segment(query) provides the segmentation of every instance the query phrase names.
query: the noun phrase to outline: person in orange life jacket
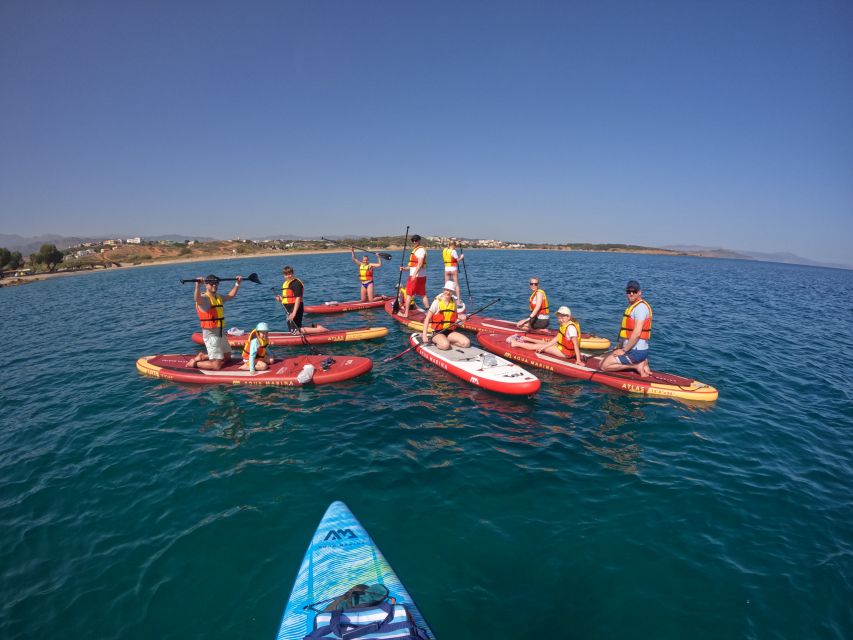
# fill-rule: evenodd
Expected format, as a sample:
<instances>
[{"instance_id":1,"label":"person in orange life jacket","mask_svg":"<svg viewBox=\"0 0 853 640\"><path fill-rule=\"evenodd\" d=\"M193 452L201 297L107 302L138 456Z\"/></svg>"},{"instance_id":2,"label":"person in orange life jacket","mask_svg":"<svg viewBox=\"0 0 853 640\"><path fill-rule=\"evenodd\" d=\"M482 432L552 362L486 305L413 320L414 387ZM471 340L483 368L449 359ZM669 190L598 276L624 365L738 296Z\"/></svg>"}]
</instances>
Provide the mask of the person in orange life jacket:
<instances>
[{"instance_id":1,"label":"person in orange life jacket","mask_svg":"<svg viewBox=\"0 0 853 640\"><path fill-rule=\"evenodd\" d=\"M451 240L448 247L443 250L442 255L444 266L444 272L445 280L453 280L456 286L457 293L460 289L458 277L458 262L464 259L464 254L461 254L456 251L456 242Z\"/></svg>"},{"instance_id":2,"label":"person in orange life jacket","mask_svg":"<svg viewBox=\"0 0 853 640\"><path fill-rule=\"evenodd\" d=\"M452 345L465 348L470 346L470 339L450 326L459 321L465 319L465 315L461 312L465 310L464 303L460 301L456 295L456 287L454 281L447 281L441 294L437 296L427 310L422 335L423 342L428 343L428 331L433 331L431 341L436 347L442 350L449 350Z\"/></svg>"},{"instance_id":3,"label":"person in orange life jacket","mask_svg":"<svg viewBox=\"0 0 853 640\"><path fill-rule=\"evenodd\" d=\"M258 371L263 371L276 362L269 350L269 328L266 322L260 322L250 333L244 344L242 354L243 364L240 368L241 370Z\"/></svg>"},{"instance_id":4,"label":"person in orange life jacket","mask_svg":"<svg viewBox=\"0 0 853 640\"><path fill-rule=\"evenodd\" d=\"M420 245L421 237L417 234L413 234L411 238L413 245L409 260L408 266L401 266L400 270L409 269L409 276L406 285L406 299L403 305L401 305L399 315L402 317L408 317L408 313L410 302L413 296L418 295L422 296L424 307L428 307L430 304L426 294L426 273L425 269L427 260L427 253L425 248Z\"/></svg>"},{"instance_id":5,"label":"person in orange life jacket","mask_svg":"<svg viewBox=\"0 0 853 640\"><path fill-rule=\"evenodd\" d=\"M606 371L634 370L642 377L648 377L651 373L648 361L648 354L652 320L652 310L648 302L642 299L642 292L639 283L635 280L630 280L626 286L626 295L628 299L629 305L624 313L619 337L621 342L621 347L616 349L604 358L600 365L600 369Z\"/></svg>"},{"instance_id":6,"label":"person in orange life jacket","mask_svg":"<svg viewBox=\"0 0 853 640\"><path fill-rule=\"evenodd\" d=\"M294 334L302 333L306 334L313 333L323 333L329 330L321 325L312 324L312 326L303 328L302 324L304 309L303 299L304 295L304 286L301 280L295 277L293 268L287 264L282 270L285 279L282 286L281 294L274 297L282 304L286 312L288 327Z\"/></svg>"},{"instance_id":7,"label":"person in orange life jacket","mask_svg":"<svg viewBox=\"0 0 853 640\"><path fill-rule=\"evenodd\" d=\"M578 322L572 319L571 310L565 306L561 306L556 312L559 325L558 333L552 340L548 341L535 340L526 336L515 335L508 338L507 342L513 346L539 353L546 353L566 359L574 359L577 365L583 365L579 342L580 338L580 327Z\"/></svg>"},{"instance_id":8,"label":"person in orange life jacket","mask_svg":"<svg viewBox=\"0 0 853 640\"><path fill-rule=\"evenodd\" d=\"M516 326L527 330L534 329L544 329L548 327L549 323L549 307L546 292L539 288L539 278L530 278L529 285L533 290L529 299L530 312L529 316L517 322Z\"/></svg>"},{"instance_id":9,"label":"person in orange life jacket","mask_svg":"<svg viewBox=\"0 0 853 640\"><path fill-rule=\"evenodd\" d=\"M212 274L204 278L196 278L194 289L194 297L197 313L200 320L206 352L200 352L187 363L186 367L210 370L220 370L231 357L231 350L224 332L224 303L234 298L239 290L242 278L238 275L232 289L223 297L218 294L219 278ZM202 281L205 285L205 290L202 294L200 288Z\"/></svg>"},{"instance_id":10,"label":"person in orange life jacket","mask_svg":"<svg viewBox=\"0 0 853 640\"><path fill-rule=\"evenodd\" d=\"M360 261L355 256L355 249L351 247L352 259L359 267L360 293L362 301L374 301L374 285L373 270L382 266L381 259L374 263L370 263L367 255L362 256ZM375 254L378 259L379 254Z\"/></svg>"}]
</instances>

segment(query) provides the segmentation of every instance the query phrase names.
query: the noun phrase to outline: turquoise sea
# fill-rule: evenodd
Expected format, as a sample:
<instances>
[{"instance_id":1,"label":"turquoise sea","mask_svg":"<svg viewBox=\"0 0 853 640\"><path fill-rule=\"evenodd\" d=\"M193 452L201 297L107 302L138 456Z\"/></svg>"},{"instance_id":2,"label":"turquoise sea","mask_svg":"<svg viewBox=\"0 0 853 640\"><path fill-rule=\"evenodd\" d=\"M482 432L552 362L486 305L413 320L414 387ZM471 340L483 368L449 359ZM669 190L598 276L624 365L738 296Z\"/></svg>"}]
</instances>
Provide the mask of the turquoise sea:
<instances>
[{"instance_id":1,"label":"turquoise sea","mask_svg":"<svg viewBox=\"0 0 853 640\"><path fill-rule=\"evenodd\" d=\"M406 331L380 310L314 318L331 327L385 325L392 328L383 340L333 346L327 351L371 356L374 372L343 384L316 388L197 388L145 378L134 369L139 355L195 351L189 336L197 327L190 286L177 283L180 277L258 273L264 285L246 284L226 309L226 324L245 328L261 320L283 329L280 307L271 298L285 262L306 282L308 303L356 298L355 269L348 254L246 259L109 271L0 289L4 335L11 337L2 377L0 431L0 634L1 638L273 638L302 555L328 503L339 498L349 505L390 560L440 639L602 638L853 638L853 296L853 272L778 264L676 257L560 252L468 251L466 263L475 306L502 297L487 315L520 319L526 310L528 276L538 275L553 307L568 304L587 331L614 338L625 303L624 282L636 277L654 308L652 368L691 376L718 387L721 399L709 406L645 399L541 372L543 387L534 399L512 399L476 389L428 365L414 353L384 365L381 360L406 348ZM376 273L380 292L391 293L397 280L399 254ZM437 294L441 279L438 252L432 251L427 289Z\"/></svg>"}]
</instances>

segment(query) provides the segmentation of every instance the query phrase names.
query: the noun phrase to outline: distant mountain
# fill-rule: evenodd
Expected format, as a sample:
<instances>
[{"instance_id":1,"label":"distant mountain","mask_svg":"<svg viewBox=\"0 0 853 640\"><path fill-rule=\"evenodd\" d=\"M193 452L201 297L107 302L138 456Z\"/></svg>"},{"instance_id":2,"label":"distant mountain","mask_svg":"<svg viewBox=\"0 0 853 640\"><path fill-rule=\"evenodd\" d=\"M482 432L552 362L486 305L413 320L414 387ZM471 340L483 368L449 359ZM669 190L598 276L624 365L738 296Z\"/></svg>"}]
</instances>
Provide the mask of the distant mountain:
<instances>
[{"instance_id":1,"label":"distant mountain","mask_svg":"<svg viewBox=\"0 0 853 640\"><path fill-rule=\"evenodd\" d=\"M667 245L660 248L676 251L686 252L695 255L706 257L725 258L774 262L790 264L848 269L853 268L851 265L821 262L802 257L788 252L768 253L753 251L737 251L716 247L709 247L697 245Z\"/></svg>"}]
</instances>

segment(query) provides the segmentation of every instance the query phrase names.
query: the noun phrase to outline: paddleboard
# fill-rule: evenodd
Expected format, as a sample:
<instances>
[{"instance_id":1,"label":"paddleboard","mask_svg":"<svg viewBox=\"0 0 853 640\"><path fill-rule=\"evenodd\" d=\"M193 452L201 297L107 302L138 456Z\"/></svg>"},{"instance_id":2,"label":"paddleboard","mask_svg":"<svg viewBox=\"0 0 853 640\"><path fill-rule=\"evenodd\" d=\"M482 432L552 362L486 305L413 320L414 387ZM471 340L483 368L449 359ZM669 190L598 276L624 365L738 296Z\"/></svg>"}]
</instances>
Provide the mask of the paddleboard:
<instances>
[{"instance_id":1,"label":"paddleboard","mask_svg":"<svg viewBox=\"0 0 853 640\"><path fill-rule=\"evenodd\" d=\"M364 302L360 300L343 302L333 301L329 301L319 305L307 305L303 308L305 313L314 314L325 314L340 313L378 307L382 307L386 301L392 299L390 296L376 296L373 301Z\"/></svg>"},{"instance_id":2,"label":"paddleboard","mask_svg":"<svg viewBox=\"0 0 853 640\"><path fill-rule=\"evenodd\" d=\"M667 373L652 371L651 377L643 378L633 372L607 372L599 371L600 357L583 356L584 366L578 365L574 361L543 353L539 354L507 343L508 334L487 333L479 332L476 340L486 349L499 356L513 360L523 365L535 367L573 378L590 381L633 394L705 402L715 401L718 397L718 390L712 386L695 380Z\"/></svg>"},{"instance_id":3,"label":"paddleboard","mask_svg":"<svg viewBox=\"0 0 853 640\"><path fill-rule=\"evenodd\" d=\"M499 356L493 356L476 347L463 348L454 346L444 352L431 343L424 344L421 333L414 333L410 338L410 343L421 356L433 364L471 384L500 393L515 395L530 395L539 390L541 383L538 378L519 366Z\"/></svg>"},{"instance_id":4,"label":"paddleboard","mask_svg":"<svg viewBox=\"0 0 853 640\"><path fill-rule=\"evenodd\" d=\"M382 553L367 532L343 502L337 501L330 505L315 532L305 554L283 614L276 640L301 640L315 629L315 621L318 627L328 623L329 614L321 612L330 603L356 585L382 585L387 588L389 597L398 605L402 605L402 610L395 607L398 617L405 619L406 611L425 638L436 640L412 598Z\"/></svg>"},{"instance_id":5,"label":"paddleboard","mask_svg":"<svg viewBox=\"0 0 853 640\"><path fill-rule=\"evenodd\" d=\"M271 346L296 346L304 344L322 344L338 342L346 342L375 339L386 336L388 332L388 327L365 327L352 329L333 330L323 333L304 333L305 340L298 334L294 334L290 332L280 332L270 331L268 335ZM241 349L249 335L248 330L241 335L226 334L230 346ZM191 339L196 343L203 344L203 337L201 332L194 332Z\"/></svg>"},{"instance_id":6,"label":"paddleboard","mask_svg":"<svg viewBox=\"0 0 853 640\"><path fill-rule=\"evenodd\" d=\"M517 327L515 322L475 315L464 320L460 325L461 329L477 332L516 334L522 333L531 338L547 341L553 339L557 334L556 330L544 329L536 329L525 333ZM581 333L580 349L593 350L606 350L610 348L611 343L609 339L588 333Z\"/></svg>"},{"instance_id":7,"label":"paddleboard","mask_svg":"<svg viewBox=\"0 0 853 640\"><path fill-rule=\"evenodd\" d=\"M405 326L415 331L422 331L426 313L415 309L410 309L407 317L403 317L393 312L393 300L390 300L385 303L384 308L385 310L391 317Z\"/></svg>"},{"instance_id":8,"label":"paddleboard","mask_svg":"<svg viewBox=\"0 0 853 640\"><path fill-rule=\"evenodd\" d=\"M372 367L372 360L366 357L315 355L303 355L276 361L270 368L264 371L251 372L238 369L243 361L239 358L231 358L231 363L216 372L185 366L193 356L185 354L149 355L138 359L136 365L138 370L145 375L161 379L194 384L234 384L288 386L302 386L298 376L307 363L314 367L313 379L307 384L321 385L338 382L362 375L370 371Z\"/></svg>"}]
</instances>

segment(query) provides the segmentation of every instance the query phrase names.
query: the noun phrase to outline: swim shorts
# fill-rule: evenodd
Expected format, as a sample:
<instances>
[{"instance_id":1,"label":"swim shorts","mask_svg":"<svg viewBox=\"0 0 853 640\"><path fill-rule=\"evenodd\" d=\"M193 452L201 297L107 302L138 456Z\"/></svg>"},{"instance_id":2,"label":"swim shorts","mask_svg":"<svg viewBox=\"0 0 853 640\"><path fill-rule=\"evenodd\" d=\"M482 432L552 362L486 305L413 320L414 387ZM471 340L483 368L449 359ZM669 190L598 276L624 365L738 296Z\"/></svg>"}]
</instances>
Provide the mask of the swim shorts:
<instances>
[{"instance_id":1,"label":"swim shorts","mask_svg":"<svg viewBox=\"0 0 853 640\"><path fill-rule=\"evenodd\" d=\"M647 359L648 355L648 349L640 350L635 348L616 358L622 364L626 365L639 363Z\"/></svg>"},{"instance_id":2,"label":"swim shorts","mask_svg":"<svg viewBox=\"0 0 853 640\"><path fill-rule=\"evenodd\" d=\"M409 296L418 295L426 296L426 276L422 276L413 278L409 277L406 284L406 291Z\"/></svg>"},{"instance_id":3,"label":"swim shorts","mask_svg":"<svg viewBox=\"0 0 853 640\"><path fill-rule=\"evenodd\" d=\"M224 360L230 358L231 350L227 337L219 335L218 331L203 330L203 336L204 342L209 360Z\"/></svg>"}]
</instances>

